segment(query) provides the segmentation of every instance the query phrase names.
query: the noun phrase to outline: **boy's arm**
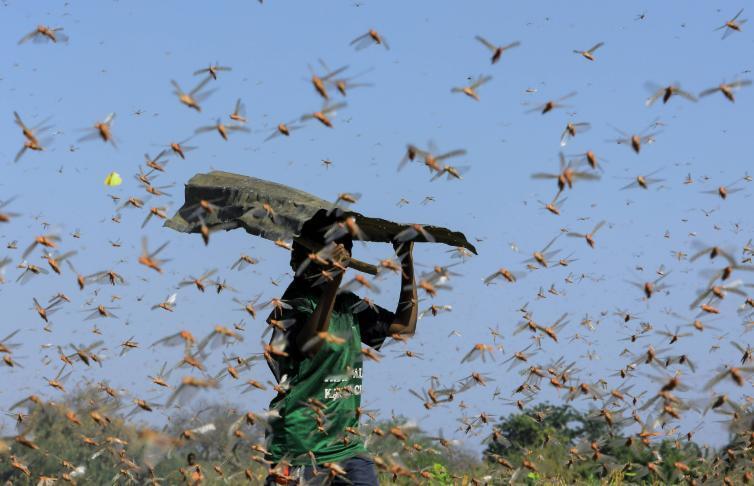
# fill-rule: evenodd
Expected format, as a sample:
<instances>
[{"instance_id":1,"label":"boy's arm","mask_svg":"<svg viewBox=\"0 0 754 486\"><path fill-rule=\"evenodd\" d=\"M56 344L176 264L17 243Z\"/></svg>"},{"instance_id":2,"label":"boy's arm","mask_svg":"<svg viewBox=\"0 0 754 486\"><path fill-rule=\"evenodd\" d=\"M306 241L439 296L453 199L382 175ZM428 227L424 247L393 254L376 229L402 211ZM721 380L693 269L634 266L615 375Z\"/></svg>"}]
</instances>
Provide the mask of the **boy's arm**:
<instances>
[{"instance_id":1,"label":"boy's arm","mask_svg":"<svg viewBox=\"0 0 754 486\"><path fill-rule=\"evenodd\" d=\"M310 344L311 340L316 337L319 333L328 331L331 316L339 287L343 277L343 272L339 272L332 280L322 284L322 292L318 303L315 309L301 328L297 334L295 341L295 346L304 355L309 357L314 355L318 352L322 345L323 340L319 340L313 345ZM349 257L347 250L340 245L337 252L332 259L346 265Z\"/></svg>"},{"instance_id":2,"label":"boy's arm","mask_svg":"<svg viewBox=\"0 0 754 486\"><path fill-rule=\"evenodd\" d=\"M413 335L415 331L416 327L418 312L418 304L417 291L414 273L414 269L412 252L413 248L413 242L400 244L394 241L393 245L396 250L402 252L398 256L401 260L402 269L401 276L401 289L393 323L391 323L388 329L388 334L402 334Z\"/></svg>"}]
</instances>

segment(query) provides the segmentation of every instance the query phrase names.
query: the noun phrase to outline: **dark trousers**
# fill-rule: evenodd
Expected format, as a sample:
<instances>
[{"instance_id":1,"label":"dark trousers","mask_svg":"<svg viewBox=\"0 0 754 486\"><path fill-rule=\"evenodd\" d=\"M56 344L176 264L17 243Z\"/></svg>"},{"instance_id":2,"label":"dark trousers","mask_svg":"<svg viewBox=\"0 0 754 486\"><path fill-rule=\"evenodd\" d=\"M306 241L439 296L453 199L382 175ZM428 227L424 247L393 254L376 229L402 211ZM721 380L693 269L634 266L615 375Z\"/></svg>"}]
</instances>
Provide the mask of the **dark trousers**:
<instances>
[{"instance_id":1,"label":"dark trousers","mask_svg":"<svg viewBox=\"0 0 754 486\"><path fill-rule=\"evenodd\" d=\"M318 475L315 476L313 466L308 466L292 467L291 469L294 473L299 475L299 480L295 482L289 482L288 486L296 486L300 485L313 486L340 486L344 485L357 486L379 486L375 465L373 461L367 457L361 456L355 456L337 464L347 471L345 478L341 476L331 477L328 469L320 465L317 469ZM276 486L275 480L272 477L268 476L265 482L265 486Z\"/></svg>"}]
</instances>

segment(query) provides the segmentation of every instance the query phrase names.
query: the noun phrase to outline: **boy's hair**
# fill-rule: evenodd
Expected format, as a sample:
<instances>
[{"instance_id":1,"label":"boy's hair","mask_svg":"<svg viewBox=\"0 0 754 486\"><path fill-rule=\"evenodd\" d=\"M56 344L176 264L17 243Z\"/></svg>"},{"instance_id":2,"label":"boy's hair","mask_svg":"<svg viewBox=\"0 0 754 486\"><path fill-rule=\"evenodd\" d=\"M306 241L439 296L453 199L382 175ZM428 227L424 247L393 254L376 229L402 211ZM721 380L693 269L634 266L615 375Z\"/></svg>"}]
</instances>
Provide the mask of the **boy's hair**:
<instances>
[{"instance_id":1,"label":"boy's hair","mask_svg":"<svg viewBox=\"0 0 754 486\"><path fill-rule=\"evenodd\" d=\"M301 229L300 236L317 245L326 245L325 234L330 227L343 219L338 210L332 212L322 209L311 218L305 222ZM297 270L299 266L308 256L311 251L304 246L294 241L292 247L290 264L293 270ZM351 237L348 234L332 241L338 244L342 244L350 253L353 245Z\"/></svg>"}]
</instances>

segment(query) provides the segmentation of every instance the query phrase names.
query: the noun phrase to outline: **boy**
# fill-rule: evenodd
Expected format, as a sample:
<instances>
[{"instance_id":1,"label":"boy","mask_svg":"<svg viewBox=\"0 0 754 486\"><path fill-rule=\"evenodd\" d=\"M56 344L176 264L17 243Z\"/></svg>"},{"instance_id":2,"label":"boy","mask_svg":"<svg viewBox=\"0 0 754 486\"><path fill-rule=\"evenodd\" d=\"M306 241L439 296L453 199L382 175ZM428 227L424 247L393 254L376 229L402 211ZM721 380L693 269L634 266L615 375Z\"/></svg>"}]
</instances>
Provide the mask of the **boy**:
<instances>
[{"instance_id":1,"label":"boy","mask_svg":"<svg viewBox=\"0 0 754 486\"><path fill-rule=\"evenodd\" d=\"M328 243L326 259L310 260L310 251L294 242L290 263L296 275L283 295L284 306L270 315L268 322L274 319L285 328L284 333L276 327L271 343L275 345L286 344L283 353L277 353L268 361L277 381L285 390L274 398L269 406L273 414L267 436L268 458L274 465L265 484L297 484L298 479L307 484L347 484L368 486L379 485L373 461L369 458L362 437L348 432L358 428L363 362L361 343L379 349L386 337L395 334L414 335L417 319L417 296L412 254L413 243L393 244L401 263L401 289L395 313L368 303L351 292L339 290L345 268L350 260L352 242L349 235ZM326 243L325 232L338 220L322 211L304 225L300 236L324 247Z\"/></svg>"}]
</instances>

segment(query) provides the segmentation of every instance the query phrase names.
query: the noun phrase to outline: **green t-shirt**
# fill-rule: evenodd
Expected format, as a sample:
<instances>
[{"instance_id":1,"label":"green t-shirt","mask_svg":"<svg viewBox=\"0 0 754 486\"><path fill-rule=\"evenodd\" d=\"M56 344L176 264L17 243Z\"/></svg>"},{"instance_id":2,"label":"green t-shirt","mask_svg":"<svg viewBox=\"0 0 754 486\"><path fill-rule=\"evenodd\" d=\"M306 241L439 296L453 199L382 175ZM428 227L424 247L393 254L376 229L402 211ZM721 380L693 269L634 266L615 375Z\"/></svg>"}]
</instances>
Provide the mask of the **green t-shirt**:
<instances>
[{"instance_id":1,"label":"green t-shirt","mask_svg":"<svg viewBox=\"0 0 754 486\"><path fill-rule=\"evenodd\" d=\"M287 394L278 394L270 403L270 411L273 412L267 437L268 459L276 463L284 459L294 465L311 464L310 451L315 455L318 464L342 461L366 451L362 438L350 432L359 429L357 410L361 402L363 360L361 350L361 342L379 349L387 334L387 330L394 317L392 313L382 308L366 306L358 296L348 291L337 295L327 332L338 338L338 342L325 342L314 356L306 357L297 352L292 344L287 347L288 357L276 357L270 366L278 382L288 382ZM291 319L295 321L284 334L276 330L272 337L273 341L284 335L290 344L295 342L297 332L315 310L319 297L291 284L283 298L293 309L284 310L279 320Z\"/></svg>"}]
</instances>

